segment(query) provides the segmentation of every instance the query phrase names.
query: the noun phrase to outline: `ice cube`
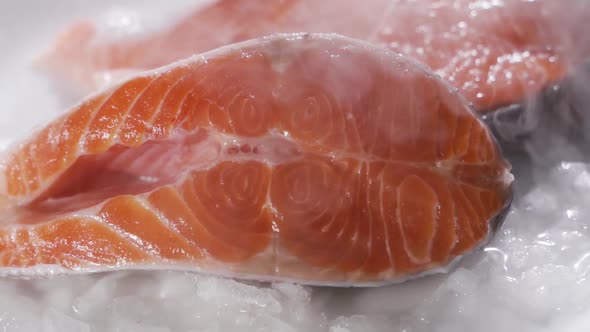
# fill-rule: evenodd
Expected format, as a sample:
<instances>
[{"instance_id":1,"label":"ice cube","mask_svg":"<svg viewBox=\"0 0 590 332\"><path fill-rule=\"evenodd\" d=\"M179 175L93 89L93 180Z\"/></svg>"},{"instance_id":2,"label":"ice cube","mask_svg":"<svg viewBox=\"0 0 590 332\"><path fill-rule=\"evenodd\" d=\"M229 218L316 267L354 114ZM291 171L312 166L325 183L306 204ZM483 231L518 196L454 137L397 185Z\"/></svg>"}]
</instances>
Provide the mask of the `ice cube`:
<instances>
[{"instance_id":1,"label":"ice cube","mask_svg":"<svg viewBox=\"0 0 590 332\"><path fill-rule=\"evenodd\" d=\"M91 330L89 325L81 321L75 319L63 313L52 308L48 308L50 309L45 310L41 319L41 323L43 328L43 332L90 332Z\"/></svg>"}]
</instances>

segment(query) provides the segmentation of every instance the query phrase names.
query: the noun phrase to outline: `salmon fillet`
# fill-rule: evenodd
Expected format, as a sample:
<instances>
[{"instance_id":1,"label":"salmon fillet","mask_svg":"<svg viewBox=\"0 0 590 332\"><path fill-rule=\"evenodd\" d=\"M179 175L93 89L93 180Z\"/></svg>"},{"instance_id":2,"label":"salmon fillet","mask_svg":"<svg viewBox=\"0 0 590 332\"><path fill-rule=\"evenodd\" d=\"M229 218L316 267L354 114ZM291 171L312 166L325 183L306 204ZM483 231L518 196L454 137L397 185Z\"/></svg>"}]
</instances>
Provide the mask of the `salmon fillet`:
<instances>
[{"instance_id":1,"label":"salmon fillet","mask_svg":"<svg viewBox=\"0 0 590 332\"><path fill-rule=\"evenodd\" d=\"M247 39L283 32L308 32L337 33L371 42L412 57L432 68L438 74L455 86L481 111L488 111L504 105L519 102L562 78L585 56L590 56L590 43L580 43L585 24L590 17L590 7L582 1L568 1L567 5L553 0L530 1L526 0L487 1L477 0L371 0L360 3L355 0L218 0L212 4L198 9L171 27L149 36L112 41L98 32L99 27L87 21L76 23L63 33L42 61L44 68L61 80L70 80L77 87L86 87L80 92L85 93L116 77L130 72L158 67L188 56Z\"/></svg>"},{"instance_id":2,"label":"salmon fillet","mask_svg":"<svg viewBox=\"0 0 590 332\"><path fill-rule=\"evenodd\" d=\"M490 132L468 107L467 102L429 70L407 58L360 41L336 35L310 34L288 34L256 39L208 52L132 78L90 97L10 150L3 160L0 175L5 200L0 229L0 267L5 274L14 271L31 274L35 267L48 265L72 272L87 272L120 269L178 269L260 280L286 280L319 285L379 285L438 270L484 242L510 201L510 165L502 157Z\"/></svg>"}]
</instances>

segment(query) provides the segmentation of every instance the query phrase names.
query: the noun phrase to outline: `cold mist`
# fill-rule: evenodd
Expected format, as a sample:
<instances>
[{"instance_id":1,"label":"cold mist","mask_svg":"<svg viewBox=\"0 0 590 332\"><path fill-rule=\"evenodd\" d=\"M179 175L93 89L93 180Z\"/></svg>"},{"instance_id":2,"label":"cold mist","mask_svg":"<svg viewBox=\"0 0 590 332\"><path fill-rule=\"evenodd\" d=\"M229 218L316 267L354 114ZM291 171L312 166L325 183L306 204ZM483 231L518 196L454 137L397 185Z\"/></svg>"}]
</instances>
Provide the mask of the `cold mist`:
<instances>
[{"instance_id":1,"label":"cold mist","mask_svg":"<svg viewBox=\"0 0 590 332\"><path fill-rule=\"evenodd\" d=\"M590 164L589 156L590 104L590 68L582 60L590 54L590 31L584 18L589 11L590 1L572 1L565 2L528 2L544 11L547 25L560 29L538 30L541 41L556 38L562 41L563 53L568 55L568 74L524 100L499 106L499 112L484 116L512 164L515 177L515 198L504 223L485 247L468 255L452 271L386 287L363 289L340 289L302 286L284 283L248 283L203 275L179 272L143 272L139 271L58 277L40 280L0 279L0 327L7 331L230 331L325 331L336 332L359 331L579 331L590 326L590 282L587 277L590 265ZM101 16L103 21L137 35L171 26L170 22L145 19L159 17L161 2L128 0L124 6L114 1L93 2L82 7L76 0L62 0L49 3L30 1L8 1L0 14L3 30L0 39L5 51L0 56L0 96L4 102L0 142L7 145L59 113L83 92L75 91L65 97L31 65L64 27L64 23L79 18ZM169 17L176 20L192 7L183 0L167 1ZM503 5L504 1L466 1L456 1L457 6L469 4L473 10ZM106 73L99 69L92 80L109 81L119 74L123 77L129 74L126 70ZM22 16L35 23L22 29ZM527 19L525 12L511 19ZM558 34L568 30L567 39ZM407 1L409 9L417 1Z\"/></svg>"}]
</instances>

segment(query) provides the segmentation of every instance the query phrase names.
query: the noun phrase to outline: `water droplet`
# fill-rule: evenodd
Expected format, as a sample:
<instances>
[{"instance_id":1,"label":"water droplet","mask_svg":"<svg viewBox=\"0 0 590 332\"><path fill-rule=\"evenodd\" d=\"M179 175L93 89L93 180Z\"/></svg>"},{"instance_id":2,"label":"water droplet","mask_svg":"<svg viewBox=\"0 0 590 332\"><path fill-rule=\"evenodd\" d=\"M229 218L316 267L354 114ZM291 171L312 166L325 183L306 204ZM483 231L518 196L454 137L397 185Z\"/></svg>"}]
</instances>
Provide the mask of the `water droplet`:
<instances>
[{"instance_id":1,"label":"water droplet","mask_svg":"<svg viewBox=\"0 0 590 332\"><path fill-rule=\"evenodd\" d=\"M391 27L384 27L381 31L381 35L385 36L389 36L392 35L393 31Z\"/></svg>"},{"instance_id":2,"label":"water droplet","mask_svg":"<svg viewBox=\"0 0 590 332\"><path fill-rule=\"evenodd\" d=\"M579 215L579 211L576 209L568 209L566 210L566 214L568 218L568 219L573 220L577 220L577 219Z\"/></svg>"}]
</instances>

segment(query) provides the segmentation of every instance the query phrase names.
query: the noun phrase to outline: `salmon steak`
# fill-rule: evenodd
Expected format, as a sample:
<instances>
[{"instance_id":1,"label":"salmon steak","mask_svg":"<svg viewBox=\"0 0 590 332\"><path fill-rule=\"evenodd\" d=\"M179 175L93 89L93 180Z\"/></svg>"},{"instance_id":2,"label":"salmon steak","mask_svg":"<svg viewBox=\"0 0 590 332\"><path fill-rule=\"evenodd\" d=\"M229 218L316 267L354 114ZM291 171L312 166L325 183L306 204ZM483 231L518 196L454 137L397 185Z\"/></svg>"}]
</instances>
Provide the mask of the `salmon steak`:
<instances>
[{"instance_id":1,"label":"salmon steak","mask_svg":"<svg viewBox=\"0 0 590 332\"><path fill-rule=\"evenodd\" d=\"M176 269L254 280L282 280L314 285L361 286L381 285L439 271L486 242L510 204L512 175L493 137L463 97L426 67L405 57L362 41L332 34L279 34L222 47L142 74L94 94L7 151L1 166L3 203L0 231L0 271L6 275L35 275L44 270L79 273L125 269Z\"/></svg>"},{"instance_id":2,"label":"salmon steak","mask_svg":"<svg viewBox=\"0 0 590 332\"><path fill-rule=\"evenodd\" d=\"M195 9L193 13L156 32L114 39L111 33L101 33L102 27L89 21L78 22L64 31L40 62L42 67L60 82L69 81L83 94L131 72L156 68L192 55L244 40L277 33L311 32L336 33L370 42L411 57L425 64L454 86L481 112L490 111L502 106L520 102L563 78L590 54L589 46L578 42L585 36L590 10L587 1L568 0L566 5L556 0L515 0L493 1L469 0L366 0L360 6L357 0L218 0Z\"/></svg>"}]
</instances>

